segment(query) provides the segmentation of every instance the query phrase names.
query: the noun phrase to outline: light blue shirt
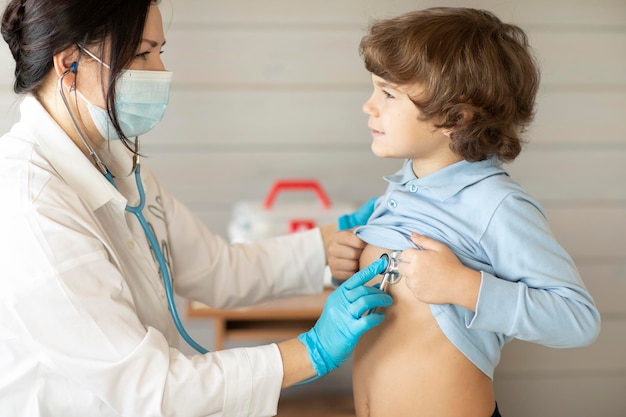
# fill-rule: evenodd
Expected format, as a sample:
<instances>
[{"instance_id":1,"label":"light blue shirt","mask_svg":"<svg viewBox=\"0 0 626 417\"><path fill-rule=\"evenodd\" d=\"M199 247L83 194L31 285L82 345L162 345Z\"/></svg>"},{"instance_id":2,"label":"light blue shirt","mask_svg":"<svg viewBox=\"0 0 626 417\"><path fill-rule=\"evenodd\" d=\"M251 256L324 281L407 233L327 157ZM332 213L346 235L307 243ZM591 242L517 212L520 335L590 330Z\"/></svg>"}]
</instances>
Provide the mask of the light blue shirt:
<instances>
[{"instance_id":1,"label":"light blue shirt","mask_svg":"<svg viewBox=\"0 0 626 417\"><path fill-rule=\"evenodd\" d=\"M451 248L464 265L481 272L482 280L475 312L456 305L431 305L431 311L447 338L483 372L491 378L500 358L500 352L504 344L515 338L554 347L582 347L590 344L597 338L600 328L600 315L582 281L573 260L554 238L541 206L512 180L495 159L472 163L461 161L422 178L416 178L409 160L397 174L384 178L390 183L386 193L377 200L373 214L366 225L357 229L356 234L367 243L392 250L401 250L415 246L409 237L412 231L436 239Z\"/></svg>"}]
</instances>

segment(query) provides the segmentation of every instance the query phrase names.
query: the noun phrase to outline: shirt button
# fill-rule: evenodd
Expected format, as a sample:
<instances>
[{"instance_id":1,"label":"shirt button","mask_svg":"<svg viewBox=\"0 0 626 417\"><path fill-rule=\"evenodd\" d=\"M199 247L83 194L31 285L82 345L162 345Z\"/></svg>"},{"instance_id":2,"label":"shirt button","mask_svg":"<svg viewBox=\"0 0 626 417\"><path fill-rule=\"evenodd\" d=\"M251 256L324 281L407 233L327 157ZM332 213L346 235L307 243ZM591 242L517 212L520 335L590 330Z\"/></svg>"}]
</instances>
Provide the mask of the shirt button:
<instances>
[{"instance_id":1,"label":"shirt button","mask_svg":"<svg viewBox=\"0 0 626 417\"><path fill-rule=\"evenodd\" d=\"M165 291L162 288L159 292L159 295L161 299L165 299L166 297Z\"/></svg>"},{"instance_id":2,"label":"shirt button","mask_svg":"<svg viewBox=\"0 0 626 417\"><path fill-rule=\"evenodd\" d=\"M397 206L397 202L394 200L389 200L387 204L388 208L393 209L395 209Z\"/></svg>"},{"instance_id":3,"label":"shirt button","mask_svg":"<svg viewBox=\"0 0 626 417\"><path fill-rule=\"evenodd\" d=\"M410 192L416 192L418 187L416 186L418 185L412 184L411 184L409 188L410 190Z\"/></svg>"},{"instance_id":4,"label":"shirt button","mask_svg":"<svg viewBox=\"0 0 626 417\"><path fill-rule=\"evenodd\" d=\"M135 242L131 240L130 239L127 243L128 248L132 250L135 248Z\"/></svg>"}]
</instances>

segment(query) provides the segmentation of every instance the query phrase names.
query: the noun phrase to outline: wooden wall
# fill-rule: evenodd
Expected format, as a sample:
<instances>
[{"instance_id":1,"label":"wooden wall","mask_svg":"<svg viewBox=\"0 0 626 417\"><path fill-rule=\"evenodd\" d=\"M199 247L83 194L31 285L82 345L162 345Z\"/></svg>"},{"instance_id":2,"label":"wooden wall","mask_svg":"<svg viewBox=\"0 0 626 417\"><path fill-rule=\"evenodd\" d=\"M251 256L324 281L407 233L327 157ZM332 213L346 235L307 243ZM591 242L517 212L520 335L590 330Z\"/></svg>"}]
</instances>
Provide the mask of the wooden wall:
<instances>
[{"instance_id":1,"label":"wooden wall","mask_svg":"<svg viewBox=\"0 0 626 417\"><path fill-rule=\"evenodd\" d=\"M622 0L470 0L466 1L402 0L163 0L168 42L163 59L175 75L171 103L163 123L143 139L148 161L167 187L197 212L213 230L224 235L234 202L262 200L273 181L280 178L316 178L322 183L332 200L357 204L383 191L386 183L380 178L398 168L399 161L376 159L369 150L370 138L360 106L370 93L369 79L356 50L369 18L389 16L413 9L438 5L464 5L488 9L526 29L542 66L542 85L538 100L538 114L530 135L531 143L519 159L508 167L513 176L544 204L556 234L575 259L604 319L600 339L590 348L558 350L515 341L506 347L496 375L497 397L505 417L549 417L626 416L626 186L626 1ZM12 63L6 46L0 50L0 130L6 131L16 116L15 96L11 93Z\"/></svg>"}]
</instances>

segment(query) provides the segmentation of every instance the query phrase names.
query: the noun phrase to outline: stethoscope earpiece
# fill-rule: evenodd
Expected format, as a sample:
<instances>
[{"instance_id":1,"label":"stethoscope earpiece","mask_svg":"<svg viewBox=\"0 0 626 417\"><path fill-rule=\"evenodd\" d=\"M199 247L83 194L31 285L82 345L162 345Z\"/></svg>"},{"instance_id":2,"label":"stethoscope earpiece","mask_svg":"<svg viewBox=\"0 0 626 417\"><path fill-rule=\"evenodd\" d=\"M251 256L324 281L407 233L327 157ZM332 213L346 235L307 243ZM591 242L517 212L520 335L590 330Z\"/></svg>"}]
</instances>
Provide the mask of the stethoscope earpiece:
<instances>
[{"instance_id":1,"label":"stethoscope earpiece","mask_svg":"<svg viewBox=\"0 0 626 417\"><path fill-rule=\"evenodd\" d=\"M77 73L78 62L76 61L75 61L71 64L70 69L70 71L75 74Z\"/></svg>"}]
</instances>

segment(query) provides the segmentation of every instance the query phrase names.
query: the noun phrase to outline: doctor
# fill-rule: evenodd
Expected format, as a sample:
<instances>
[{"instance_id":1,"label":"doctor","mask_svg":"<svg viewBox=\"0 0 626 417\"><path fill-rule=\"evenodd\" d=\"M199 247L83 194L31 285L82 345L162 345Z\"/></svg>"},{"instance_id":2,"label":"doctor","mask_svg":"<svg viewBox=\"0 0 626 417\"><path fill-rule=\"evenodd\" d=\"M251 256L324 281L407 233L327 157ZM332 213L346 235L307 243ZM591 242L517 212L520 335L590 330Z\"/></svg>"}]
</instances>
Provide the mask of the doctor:
<instances>
[{"instance_id":1,"label":"doctor","mask_svg":"<svg viewBox=\"0 0 626 417\"><path fill-rule=\"evenodd\" d=\"M274 416L281 388L326 374L346 361L362 333L382 322L382 314L361 315L369 310L390 305L391 298L377 289L362 285L384 269L382 259L356 274L330 295L320 319L310 331L282 343L185 356L177 349L178 331L168 309L167 287L171 285L182 296L225 309L279 297L320 292L326 258L341 259L350 270L363 246L351 233L336 233L335 225L250 245L230 245L207 229L186 207L164 190L149 169L138 164L138 136L149 131L160 120L167 104L171 74L164 69L160 56L165 41L159 9L151 0L12 0L2 16L2 34L16 60L14 90L23 96L20 120L0 141L0 412L3 417L86 416ZM367 206L340 219L341 230L364 223L372 210Z\"/></svg>"}]
</instances>

